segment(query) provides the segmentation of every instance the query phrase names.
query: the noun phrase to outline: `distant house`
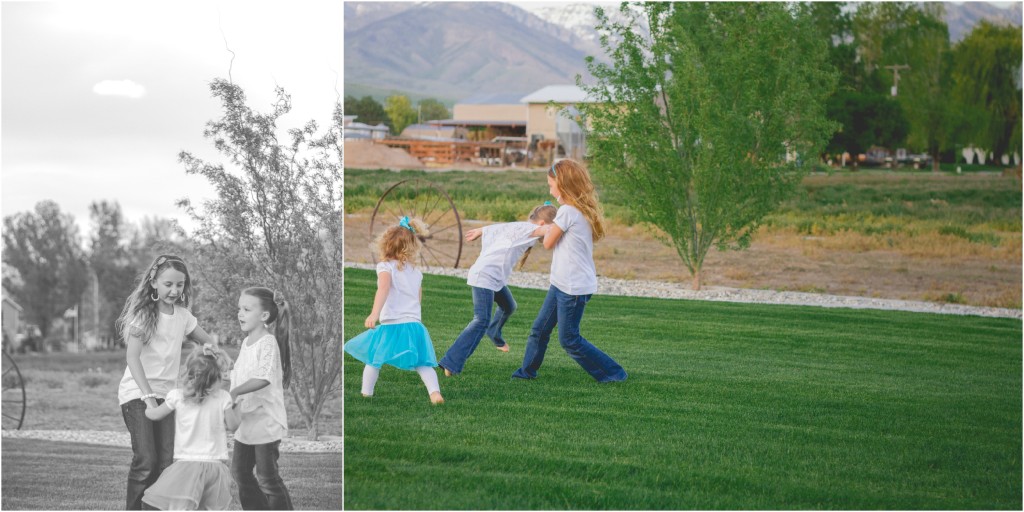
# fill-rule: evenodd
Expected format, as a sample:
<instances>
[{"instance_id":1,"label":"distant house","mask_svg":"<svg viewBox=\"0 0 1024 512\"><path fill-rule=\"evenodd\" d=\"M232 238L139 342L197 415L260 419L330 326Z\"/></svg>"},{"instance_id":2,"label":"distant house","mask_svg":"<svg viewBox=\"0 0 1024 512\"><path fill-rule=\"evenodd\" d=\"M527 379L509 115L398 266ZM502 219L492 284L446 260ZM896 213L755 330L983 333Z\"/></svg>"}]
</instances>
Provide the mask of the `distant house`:
<instances>
[{"instance_id":1,"label":"distant house","mask_svg":"<svg viewBox=\"0 0 1024 512\"><path fill-rule=\"evenodd\" d=\"M356 122L358 116L352 115L344 115L343 120L344 139L383 139L389 134L389 128L382 123L375 125L369 125L364 123Z\"/></svg>"}]
</instances>

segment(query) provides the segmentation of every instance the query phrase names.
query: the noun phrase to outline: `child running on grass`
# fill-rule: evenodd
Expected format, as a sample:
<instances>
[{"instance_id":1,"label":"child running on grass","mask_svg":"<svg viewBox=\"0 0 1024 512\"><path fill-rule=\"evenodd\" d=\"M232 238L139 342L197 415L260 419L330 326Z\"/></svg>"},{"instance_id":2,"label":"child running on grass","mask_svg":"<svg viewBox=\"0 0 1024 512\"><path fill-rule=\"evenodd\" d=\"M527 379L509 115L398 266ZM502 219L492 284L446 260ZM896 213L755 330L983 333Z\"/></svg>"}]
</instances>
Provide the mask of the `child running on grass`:
<instances>
[{"instance_id":1,"label":"child running on grass","mask_svg":"<svg viewBox=\"0 0 1024 512\"><path fill-rule=\"evenodd\" d=\"M142 500L145 507L158 510L227 510L232 501L230 486L231 477L225 463L228 458L227 431L234 431L239 425L240 417L229 393L219 386L231 363L230 357L221 350L208 345L194 348L186 361L186 372L183 378L183 387L169 392L163 404L157 407L149 407L145 412L145 416L156 423L174 413L175 430L174 447L174 461L144 493Z\"/></svg>"},{"instance_id":2,"label":"child running on grass","mask_svg":"<svg viewBox=\"0 0 1024 512\"><path fill-rule=\"evenodd\" d=\"M517 259L519 268L523 266L535 241L546 232L543 227L554 220L557 210L550 202L534 208L528 217L528 222L517 222L496 224L468 231L465 236L466 241L482 239L481 253L469 271L467 282L472 289L474 317L457 338L439 363L446 376L461 373L467 360L474 351L485 334L489 336L498 350L508 352L510 348L502 336L502 328L517 307L507 283ZM492 318L492 306L496 303L496 309Z\"/></svg>"},{"instance_id":3,"label":"child running on grass","mask_svg":"<svg viewBox=\"0 0 1024 512\"><path fill-rule=\"evenodd\" d=\"M176 386L179 371L182 345L186 338L201 344L210 344L213 340L198 324L188 308L193 292L191 279L185 262L179 257L171 255L159 255L139 278L135 288L128 298L117 322L117 329L127 344L126 359L127 367L118 387L118 397L124 421L132 440L133 457L128 476L126 510L141 510L143 494L173 462L175 439L175 422L173 415L154 422L146 417L145 410L161 405Z\"/></svg>"},{"instance_id":4,"label":"child running on grass","mask_svg":"<svg viewBox=\"0 0 1024 512\"><path fill-rule=\"evenodd\" d=\"M290 329L290 308L283 295L274 290L263 287L250 287L241 292L238 304L238 319L241 328L247 335L243 341L231 375L231 399L240 401L241 422L235 435L231 470L238 487L241 504L244 510L293 510L290 494L278 470L280 441L287 436L288 421L285 406L284 391L290 383L291 370L289 345Z\"/></svg>"},{"instance_id":5,"label":"child running on grass","mask_svg":"<svg viewBox=\"0 0 1024 512\"><path fill-rule=\"evenodd\" d=\"M525 350L522 367L512 374L514 378L533 379L542 364L552 330L557 324L559 341L566 352L598 382L622 381L628 378L625 370L609 356L593 345L580 334L579 328L586 304L597 290L596 269L593 260L593 243L604 236L602 215L596 191L586 167L570 158L554 162L546 175L550 193L561 203L553 223L543 228L546 232L543 242L545 248L554 249L548 293L532 326Z\"/></svg>"},{"instance_id":6,"label":"child running on grass","mask_svg":"<svg viewBox=\"0 0 1024 512\"><path fill-rule=\"evenodd\" d=\"M344 347L345 351L365 364L361 392L364 397L372 397L382 365L388 364L400 369L416 371L425 385L431 402L435 404L443 403L436 372L437 361L434 347L427 331L421 321L422 273L412 264L418 256L422 244L419 237L430 236L424 222L406 216L401 219L399 225L388 228L375 242L379 262L376 268L378 279L377 288L371 313L363 322L367 330L347 342ZM379 319L381 325L375 328Z\"/></svg>"}]
</instances>

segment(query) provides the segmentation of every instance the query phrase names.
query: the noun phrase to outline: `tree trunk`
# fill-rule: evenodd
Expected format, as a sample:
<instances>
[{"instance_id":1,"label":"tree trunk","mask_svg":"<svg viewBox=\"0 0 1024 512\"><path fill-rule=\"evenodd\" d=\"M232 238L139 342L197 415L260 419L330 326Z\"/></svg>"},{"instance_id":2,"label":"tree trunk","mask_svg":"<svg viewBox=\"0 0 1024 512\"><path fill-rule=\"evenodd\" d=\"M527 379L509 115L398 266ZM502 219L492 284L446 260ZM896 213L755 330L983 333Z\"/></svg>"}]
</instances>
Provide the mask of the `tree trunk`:
<instances>
[{"instance_id":1,"label":"tree trunk","mask_svg":"<svg viewBox=\"0 0 1024 512\"><path fill-rule=\"evenodd\" d=\"M933 166L932 170L935 174L936 173L940 172L940 167L939 154L937 150L933 156Z\"/></svg>"},{"instance_id":2,"label":"tree trunk","mask_svg":"<svg viewBox=\"0 0 1024 512\"><path fill-rule=\"evenodd\" d=\"M695 291L699 291L701 287L701 272L698 268L692 275L692 289Z\"/></svg>"},{"instance_id":3,"label":"tree trunk","mask_svg":"<svg viewBox=\"0 0 1024 512\"><path fill-rule=\"evenodd\" d=\"M317 441L319 436L318 429L318 422L314 421L308 430L307 437L308 441Z\"/></svg>"}]
</instances>

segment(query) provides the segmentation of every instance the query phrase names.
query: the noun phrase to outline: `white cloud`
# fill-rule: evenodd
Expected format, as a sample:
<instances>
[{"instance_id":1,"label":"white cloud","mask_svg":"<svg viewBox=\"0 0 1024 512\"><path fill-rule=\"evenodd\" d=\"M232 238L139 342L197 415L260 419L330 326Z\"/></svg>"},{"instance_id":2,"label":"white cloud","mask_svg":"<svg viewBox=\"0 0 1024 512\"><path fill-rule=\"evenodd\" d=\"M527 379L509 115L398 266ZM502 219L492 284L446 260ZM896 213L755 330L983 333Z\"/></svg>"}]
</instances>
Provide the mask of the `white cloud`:
<instances>
[{"instance_id":1,"label":"white cloud","mask_svg":"<svg viewBox=\"0 0 1024 512\"><path fill-rule=\"evenodd\" d=\"M131 98L141 98L145 93L145 88L141 85L131 80L105 80L97 83L93 87L93 92L99 95L108 96L121 96Z\"/></svg>"}]
</instances>

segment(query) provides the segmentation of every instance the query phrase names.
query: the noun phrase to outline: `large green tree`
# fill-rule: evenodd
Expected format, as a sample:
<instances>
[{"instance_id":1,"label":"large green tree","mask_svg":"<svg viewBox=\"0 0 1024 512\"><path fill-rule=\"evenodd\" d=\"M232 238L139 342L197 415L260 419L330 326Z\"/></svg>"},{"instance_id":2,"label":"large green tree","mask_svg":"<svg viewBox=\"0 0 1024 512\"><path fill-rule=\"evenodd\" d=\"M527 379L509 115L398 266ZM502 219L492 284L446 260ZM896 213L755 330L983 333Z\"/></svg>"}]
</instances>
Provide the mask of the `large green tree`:
<instances>
[{"instance_id":1,"label":"large green tree","mask_svg":"<svg viewBox=\"0 0 1024 512\"><path fill-rule=\"evenodd\" d=\"M398 135L409 125L416 123L417 119L417 112L413 107L408 97L403 95L394 95L386 98L384 108L392 122L391 126L393 134Z\"/></svg>"},{"instance_id":2,"label":"large green tree","mask_svg":"<svg viewBox=\"0 0 1024 512\"><path fill-rule=\"evenodd\" d=\"M434 120L443 120L451 118L451 114L447 107L440 101L432 98L428 98L419 101L418 106L418 113L420 120L424 122Z\"/></svg>"},{"instance_id":3,"label":"large green tree","mask_svg":"<svg viewBox=\"0 0 1024 512\"><path fill-rule=\"evenodd\" d=\"M180 203L199 226L193 235L198 274L204 287L200 301L221 334L239 338L236 304L241 291L248 286L265 286L281 292L291 305L291 360L293 376L290 388L311 440L318 437L317 420L327 399L340 391L342 320L342 204L341 149L342 105L336 105L331 125L322 134L315 121L288 131L289 141L278 141L277 119L291 111L290 97L281 88L272 113L257 112L247 106L242 88L220 78L211 83L211 92L221 103L224 115L208 124L205 132L227 163L208 163L184 151L179 156L188 173L202 175L214 185L218 196L199 207L185 200Z\"/></svg>"},{"instance_id":4,"label":"large green tree","mask_svg":"<svg viewBox=\"0 0 1024 512\"><path fill-rule=\"evenodd\" d=\"M370 96L365 96L359 99L347 94L344 98L344 112L348 115L353 115L357 116L356 121L370 125L384 124L390 126L391 123L385 110L383 105Z\"/></svg>"},{"instance_id":5,"label":"large green tree","mask_svg":"<svg viewBox=\"0 0 1024 512\"><path fill-rule=\"evenodd\" d=\"M17 271L18 280L5 276L3 280L4 287L11 291L25 311L26 317L39 328L44 338L49 334L51 322L61 316L66 310L75 306L88 283L88 270L79 232L73 216L61 212L56 202L46 200L37 203L33 211L19 213L4 218L3 240L4 244L3 263Z\"/></svg>"},{"instance_id":6,"label":"large green tree","mask_svg":"<svg viewBox=\"0 0 1024 512\"><path fill-rule=\"evenodd\" d=\"M132 290L133 282L138 271L131 258L129 246L131 226L125 222L120 205L116 202L94 201L89 206L93 229L90 241L89 264L96 278L97 292L100 300L92 304L91 310L98 321L96 326L97 336L107 338L117 337L115 324L128 293Z\"/></svg>"},{"instance_id":7,"label":"large green tree","mask_svg":"<svg viewBox=\"0 0 1024 512\"><path fill-rule=\"evenodd\" d=\"M588 141L591 164L603 189L612 199L624 202L642 220L660 228L693 276L693 287L699 290L705 255L712 245L721 249L746 247L762 218L794 190L811 162L815 161L835 126L825 118L824 101L834 88L835 74L826 63L827 48L815 27L807 6L776 3L643 3L639 14L624 3L620 10L630 23L612 23L601 8L596 10L608 63L588 57L588 68L597 83L581 85L596 102L582 107L592 129ZM647 33L637 28L643 23L650 29Z\"/></svg>"},{"instance_id":8,"label":"large green tree","mask_svg":"<svg viewBox=\"0 0 1024 512\"><path fill-rule=\"evenodd\" d=\"M958 134L961 142L972 144L993 152L998 160L1004 154L1021 151L1021 67L1022 35L1020 27L998 26L982 20L954 49L953 77L954 85L954 96L961 106L961 113L965 122Z\"/></svg>"},{"instance_id":9,"label":"large green tree","mask_svg":"<svg viewBox=\"0 0 1024 512\"><path fill-rule=\"evenodd\" d=\"M955 109L951 102L950 54L948 29L944 21L944 6L936 2L917 3L911 2L867 2L859 5L854 21L859 47L867 72L877 73L886 85L896 87L898 101L902 107L910 126L907 143L912 149L925 151L933 157L934 170L938 170L939 154L950 146L955 117ZM899 83L895 82L895 73L885 66L910 66L899 71Z\"/></svg>"}]
</instances>

